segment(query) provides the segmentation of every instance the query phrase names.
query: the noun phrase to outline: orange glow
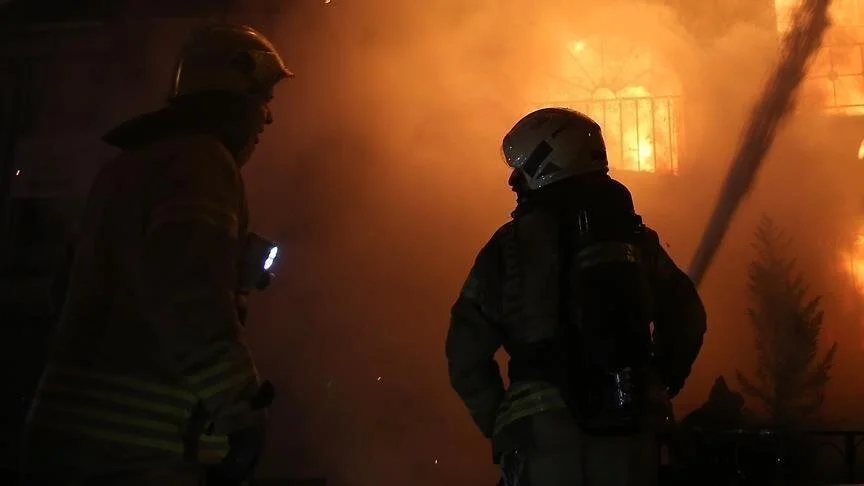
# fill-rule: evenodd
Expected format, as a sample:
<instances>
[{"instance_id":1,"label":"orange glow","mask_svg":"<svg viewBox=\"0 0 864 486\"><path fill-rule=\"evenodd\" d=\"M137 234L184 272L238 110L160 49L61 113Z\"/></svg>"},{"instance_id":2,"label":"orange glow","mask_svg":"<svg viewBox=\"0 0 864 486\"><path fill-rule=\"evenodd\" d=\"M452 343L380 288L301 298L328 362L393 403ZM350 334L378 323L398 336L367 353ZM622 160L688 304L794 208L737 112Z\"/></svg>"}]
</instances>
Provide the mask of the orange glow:
<instances>
[{"instance_id":1,"label":"orange glow","mask_svg":"<svg viewBox=\"0 0 864 486\"><path fill-rule=\"evenodd\" d=\"M569 56L562 70L561 80L566 86L553 90L557 95L544 97L550 101L542 106L566 106L584 113L596 120L602 126L611 168L615 170L668 173L676 174L678 170L678 132L679 128L678 87L659 76L645 75L656 69L651 58L644 53L633 54L632 46L608 45L605 40L595 43L577 39L566 46ZM616 51L615 47L626 47ZM592 47L602 43L597 49ZM610 84L609 79L618 84Z\"/></svg>"},{"instance_id":2,"label":"orange glow","mask_svg":"<svg viewBox=\"0 0 864 486\"><path fill-rule=\"evenodd\" d=\"M576 54L581 53L585 48L585 42L583 41L573 41L570 46L571 51Z\"/></svg>"},{"instance_id":3,"label":"orange glow","mask_svg":"<svg viewBox=\"0 0 864 486\"><path fill-rule=\"evenodd\" d=\"M811 65L807 76L802 87L802 100L807 104L817 106L830 113L853 115L864 115L864 69L862 69L862 47L864 37L864 0L834 0L830 8L831 24L821 47ZM789 29L791 11L799 5L801 0L775 0L778 33L783 34Z\"/></svg>"},{"instance_id":4,"label":"orange glow","mask_svg":"<svg viewBox=\"0 0 864 486\"><path fill-rule=\"evenodd\" d=\"M852 280L857 291L864 293L864 226L861 226L858 231L852 244L848 251L844 251L840 253L842 267Z\"/></svg>"}]
</instances>

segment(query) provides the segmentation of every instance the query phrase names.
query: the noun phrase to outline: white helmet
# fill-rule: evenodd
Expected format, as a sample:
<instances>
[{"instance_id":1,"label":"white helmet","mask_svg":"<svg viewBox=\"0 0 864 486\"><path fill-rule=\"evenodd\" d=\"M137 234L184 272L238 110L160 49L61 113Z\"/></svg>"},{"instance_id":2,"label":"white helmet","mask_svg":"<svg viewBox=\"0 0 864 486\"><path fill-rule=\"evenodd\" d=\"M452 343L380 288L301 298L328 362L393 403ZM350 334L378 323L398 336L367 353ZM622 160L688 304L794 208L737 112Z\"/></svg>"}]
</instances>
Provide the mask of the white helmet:
<instances>
[{"instance_id":1,"label":"white helmet","mask_svg":"<svg viewBox=\"0 0 864 486\"><path fill-rule=\"evenodd\" d=\"M608 163L605 144L601 134L601 127L593 120L580 112L564 108L543 108L527 115L517 122L505 136L502 145L502 154L507 164L522 176L527 190L535 190L562 179L594 172L608 172Z\"/></svg>"}]
</instances>

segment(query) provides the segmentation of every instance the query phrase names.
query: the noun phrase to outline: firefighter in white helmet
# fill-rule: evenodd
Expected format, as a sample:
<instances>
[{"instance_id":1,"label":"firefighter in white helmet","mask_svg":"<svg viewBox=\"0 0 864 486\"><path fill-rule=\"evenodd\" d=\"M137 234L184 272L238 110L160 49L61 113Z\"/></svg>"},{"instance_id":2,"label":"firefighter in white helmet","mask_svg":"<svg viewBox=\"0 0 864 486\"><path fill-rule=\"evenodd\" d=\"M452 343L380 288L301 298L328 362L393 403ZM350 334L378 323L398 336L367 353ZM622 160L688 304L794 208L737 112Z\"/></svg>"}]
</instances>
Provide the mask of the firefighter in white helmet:
<instances>
[{"instance_id":1,"label":"firefighter in white helmet","mask_svg":"<svg viewBox=\"0 0 864 486\"><path fill-rule=\"evenodd\" d=\"M446 345L450 381L483 434L492 441L493 456L502 469L502 482L509 486L585 485L590 486L629 486L653 484L657 480L655 435L669 411L669 400L680 391L701 348L706 322L704 308L693 284L664 251L655 232L643 225L627 188L609 176L607 154L599 125L584 114L561 108L545 108L526 115L503 137L503 157L513 171L509 182L518 196L512 220L500 228L480 252L452 310ZM505 388L494 355L501 346L508 353L509 386Z\"/></svg>"},{"instance_id":2,"label":"firefighter in white helmet","mask_svg":"<svg viewBox=\"0 0 864 486\"><path fill-rule=\"evenodd\" d=\"M274 121L269 106L277 82L293 76L272 44L260 33L248 26L212 25L196 31L180 53L166 108L127 121L105 135L104 140L122 151L97 176L89 194L68 287L68 293L49 358L28 416L25 440L25 480L37 484L73 484L198 485L211 470L211 483L238 483L248 477L263 447L265 414L274 390L259 378L244 337L245 296L241 290L243 253L248 233L248 210L240 170L252 153L264 128Z\"/></svg>"}]
</instances>

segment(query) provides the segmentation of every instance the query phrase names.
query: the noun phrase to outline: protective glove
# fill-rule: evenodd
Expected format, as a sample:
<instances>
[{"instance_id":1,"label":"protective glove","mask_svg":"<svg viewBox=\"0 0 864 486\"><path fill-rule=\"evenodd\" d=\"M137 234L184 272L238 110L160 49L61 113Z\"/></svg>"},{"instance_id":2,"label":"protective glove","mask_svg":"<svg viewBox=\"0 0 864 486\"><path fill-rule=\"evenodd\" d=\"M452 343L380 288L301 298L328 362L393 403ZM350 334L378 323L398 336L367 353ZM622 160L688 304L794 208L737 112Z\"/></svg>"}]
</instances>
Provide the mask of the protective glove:
<instances>
[{"instance_id":1,"label":"protective glove","mask_svg":"<svg viewBox=\"0 0 864 486\"><path fill-rule=\"evenodd\" d=\"M666 383L666 394L670 400L676 397L680 392L683 388L685 381L686 380L678 378L680 379L667 379L665 383Z\"/></svg>"},{"instance_id":2,"label":"protective glove","mask_svg":"<svg viewBox=\"0 0 864 486\"><path fill-rule=\"evenodd\" d=\"M225 458L217 465L208 470L207 481L207 486L238 486L249 480L253 474L266 443L267 411L275 396L275 389L270 381L264 381L256 394L249 403L251 411L258 411L260 419L247 426L228 434L229 446L229 451Z\"/></svg>"},{"instance_id":3,"label":"protective glove","mask_svg":"<svg viewBox=\"0 0 864 486\"><path fill-rule=\"evenodd\" d=\"M261 291L265 290L272 282L275 277L275 274L268 272L264 272L260 277L256 283L255 289Z\"/></svg>"},{"instance_id":4,"label":"protective glove","mask_svg":"<svg viewBox=\"0 0 864 486\"><path fill-rule=\"evenodd\" d=\"M659 366L660 378L666 391L667 396L670 400L676 397L682 389L689 374L689 368L686 373L682 373L681 366L675 366L675 363L661 355L657 361Z\"/></svg>"},{"instance_id":5,"label":"protective glove","mask_svg":"<svg viewBox=\"0 0 864 486\"><path fill-rule=\"evenodd\" d=\"M238 486L251 478L258 461L263 451L266 440L266 422L255 426L239 430L229 434L229 454L217 465L209 469L206 484L210 486Z\"/></svg>"}]
</instances>

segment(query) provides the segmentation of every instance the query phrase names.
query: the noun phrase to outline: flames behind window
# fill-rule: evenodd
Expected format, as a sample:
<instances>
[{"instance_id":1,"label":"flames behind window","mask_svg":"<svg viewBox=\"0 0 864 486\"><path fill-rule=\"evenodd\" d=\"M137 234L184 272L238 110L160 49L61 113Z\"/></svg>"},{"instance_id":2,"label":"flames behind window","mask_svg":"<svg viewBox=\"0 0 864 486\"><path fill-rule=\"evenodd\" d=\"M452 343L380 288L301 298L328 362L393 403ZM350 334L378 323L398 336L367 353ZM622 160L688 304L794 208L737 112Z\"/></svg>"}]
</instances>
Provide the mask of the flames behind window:
<instances>
[{"instance_id":1,"label":"flames behind window","mask_svg":"<svg viewBox=\"0 0 864 486\"><path fill-rule=\"evenodd\" d=\"M802 102L815 104L830 113L853 115L864 115L864 70L862 70L862 45L864 45L864 0L833 0L830 10L832 24L816 57L811 65L802 90ZM775 0L778 33L782 34L788 31L791 13L801 0Z\"/></svg>"},{"instance_id":2,"label":"flames behind window","mask_svg":"<svg viewBox=\"0 0 864 486\"><path fill-rule=\"evenodd\" d=\"M802 103L817 107L829 114L856 116L864 115L864 55L864 0L833 0L829 11L832 24L815 59L810 66L801 93ZM839 253L841 267L859 292L864 293L864 224L860 224ZM778 33L783 34L788 30L792 11L799 5L801 0L775 0ZM864 161L864 140L856 147L850 147L851 151L857 149L857 158Z\"/></svg>"},{"instance_id":3,"label":"flames behind window","mask_svg":"<svg viewBox=\"0 0 864 486\"><path fill-rule=\"evenodd\" d=\"M605 38L593 40L578 40L571 43L560 75L549 80L549 85L545 88L550 95L541 106L565 106L583 112L597 121L602 127L612 170L622 170L678 174L680 84L670 72L658 68L650 54L620 39Z\"/></svg>"},{"instance_id":4,"label":"flames behind window","mask_svg":"<svg viewBox=\"0 0 864 486\"><path fill-rule=\"evenodd\" d=\"M853 239L848 244L845 250L839 252L839 264L842 270L847 274L856 290L860 293L864 293L864 223L859 228Z\"/></svg>"}]
</instances>

